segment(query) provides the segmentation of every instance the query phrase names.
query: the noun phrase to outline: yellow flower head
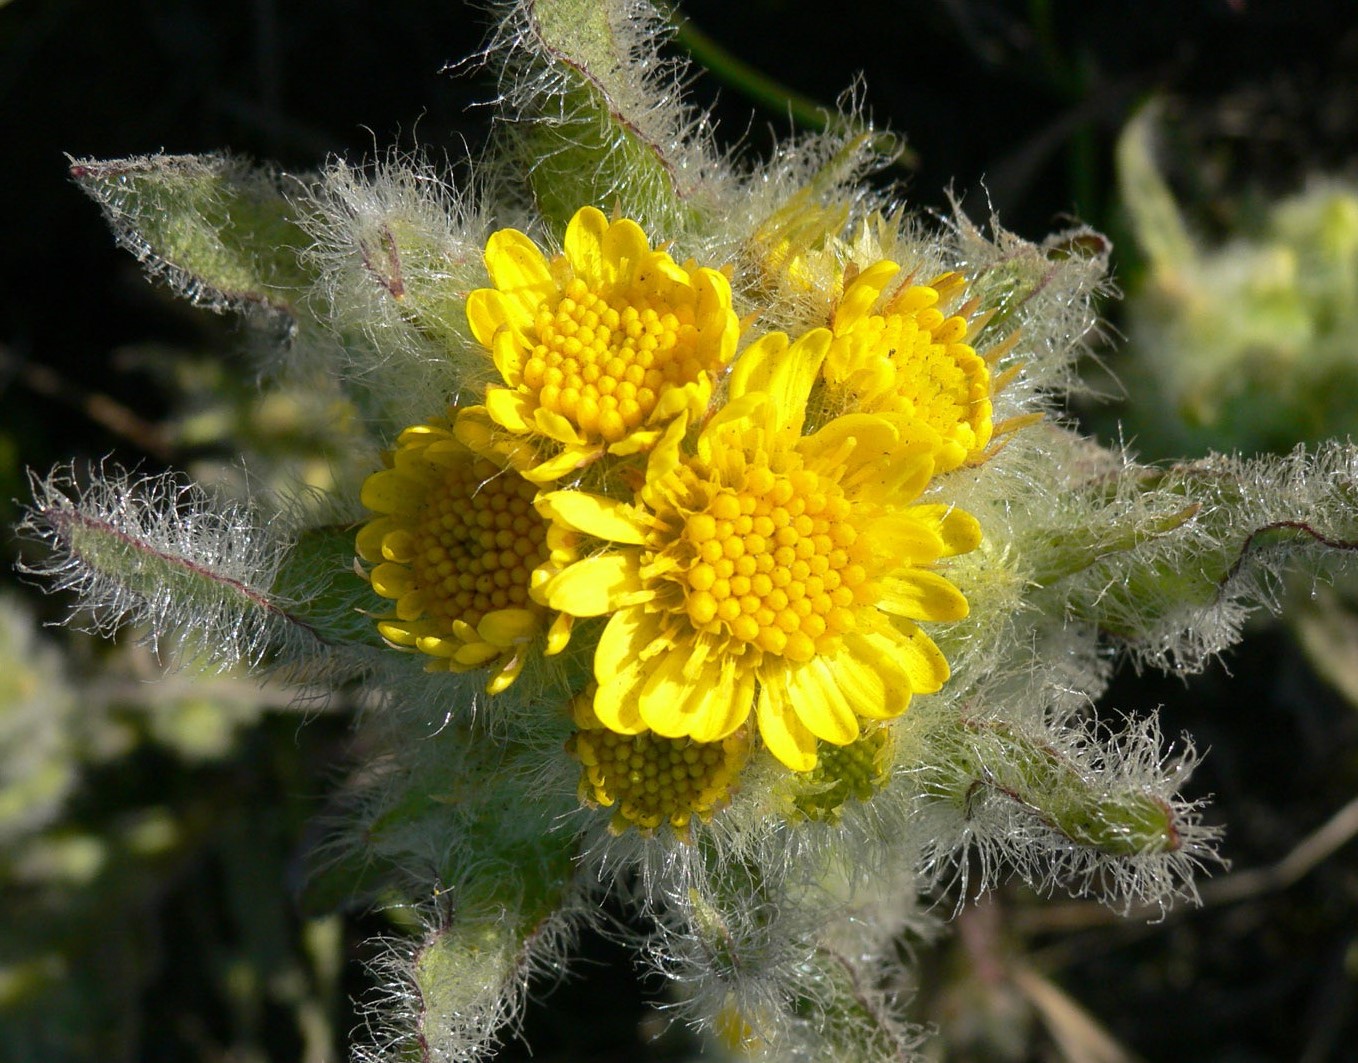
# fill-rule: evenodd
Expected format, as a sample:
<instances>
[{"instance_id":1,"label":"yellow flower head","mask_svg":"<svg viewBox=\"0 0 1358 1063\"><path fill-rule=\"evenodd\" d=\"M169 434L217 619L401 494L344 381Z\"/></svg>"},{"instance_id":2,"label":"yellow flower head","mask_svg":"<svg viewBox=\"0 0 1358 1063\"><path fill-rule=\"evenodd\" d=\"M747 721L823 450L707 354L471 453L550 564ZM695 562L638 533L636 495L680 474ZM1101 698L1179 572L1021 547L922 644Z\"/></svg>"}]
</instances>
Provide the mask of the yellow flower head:
<instances>
[{"instance_id":1,"label":"yellow flower head","mask_svg":"<svg viewBox=\"0 0 1358 1063\"><path fill-rule=\"evenodd\" d=\"M969 514L943 505L912 505L933 472L929 447L905 437L891 420L868 414L845 414L803 437L804 410L832 337L818 328L791 345L777 332L751 346L731 370L728 403L704 425L691 451L685 449L686 418L675 421L649 455L644 482L633 504L574 490L542 494L537 507L561 527L612 545L550 573L539 594L553 608L578 617L610 615L595 654L595 714L613 732L717 742L737 730L754 710L763 742L787 767L804 772L816 764L816 739L843 746L859 736L859 719L890 719L905 710L912 694L937 691L949 674L941 653L915 620L952 621L967 615L962 593L930 567L939 559L977 546L980 528Z\"/></svg>"},{"instance_id":2,"label":"yellow flower head","mask_svg":"<svg viewBox=\"0 0 1358 1063\"><path fill-rule=\"evenodd\" d=\"M885 300L878 313L872 311L900 266L884 260L862 272L849 285L833 317L834 340L824 366L825 381L834 389L851 395L854 408L906 422L905 432L932 445L937 472L947 472L980 455L993 434L990 372L987 362L966 342L969 326L964 315L946 316L942 309L965 289L965 281L956 273L946 273L927 284L907 284Z\"/></svg>"},{"instance_id":3,"label":"yellow flower head","mask_svg":"<svg viewBox=\"0 0 1358 1063\"><path fill-rule=\"evenodd\" d=\"M592 710L592 689L574 700L572 713L580 729L571 738L567 748L582 763L581 801L615 809L611 829L618 834L630 825L648 832L667 822L683 838L693 817L706 821L729 800L749 752L750 742L742 730L714 743L699 743L687 738L665 738L648 731L632 735L619 734L603 727Z\"/></svg>"},{"instance_id":4,"label":"yellow flower head","mask_svg":"<svg viewBox=\"0 0 1358 1063\"><path fill-rule=\"evenodd\" d=\"M498 230L488 241L484 258L494 287L471 292L466 308L475 339L490 349L505 386L489 387L484 407L490 419L512 434L538 437L548 445L548 457L524 471L534 482L549 483L607 453L635 453L652 446L667 422L684 411L695 417L710 400L714 372L731 360L740 331L727 278L718 270L677 265L667 252L652 249L643 230L631 220L608 221L599 210L588 206L578 211L567 226L563 253L550 260L523 234L513 229Z\"/></svg>"},{"instance_id":5,"label":"yellow flower head","mask_svg":"<svg viewBox=\"0 0 1358 1063\"><path fill-rule=\"evenodd\" d=\"M807 818L835 822L840 819L849 801L865 802L884 787L890 779L892 744L892 733L886 725L868 727L856 741L844 746L820 745L817 766L810 772L790 777L790 803L796 811Z\"/></svg>"},{"instance_id":6,"label":"yellow flower head","mask_svg":"<svg viewBox=\"0 0 1358 1063\"><path fill-rule=\"evenodd\" d=\"M510 685L523 667L527 648L546 626L546 610L529 598L530 575L547 557L547 524L534 509L535 486L517 473L457 441L448 420L438 419L403 430L390 457L390 467L370 475L362 486L361 501L378 515L358 531L357 554L372 565L371 584L378 594L395 601L394 615L379 619L378 630L391 643L429 654L428 670L459 672L494 667L487 689L494 694ZM569 618L559 617L548 634L548 650L560 650L569 635Z\"/></svg>"}]
</instances>

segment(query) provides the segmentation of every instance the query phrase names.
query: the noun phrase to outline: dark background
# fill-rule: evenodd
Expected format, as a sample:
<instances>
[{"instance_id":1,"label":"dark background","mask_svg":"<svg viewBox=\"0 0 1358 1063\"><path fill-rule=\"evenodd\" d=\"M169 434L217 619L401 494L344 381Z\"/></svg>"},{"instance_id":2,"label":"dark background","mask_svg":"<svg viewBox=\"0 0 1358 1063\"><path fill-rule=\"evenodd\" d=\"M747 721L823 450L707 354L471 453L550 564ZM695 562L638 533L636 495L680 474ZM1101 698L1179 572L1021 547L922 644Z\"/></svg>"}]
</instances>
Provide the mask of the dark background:
<instances>
[{"instance_id":1,"label":"dark background","mask_svg":"<svg viewBox=\"0 0 1358 1063\"><path fill-rule=\"evenodd\" d=\"M174 400L116 356L134 343L230 352L239 338L234 323L176 304L115 247L97 211L67 179L65 155L103 157L226 149L306 170L333 153L357 160L397 143L458 155L484 138L492 85L473 68L457 76L442 71L482 43L485 15L455 2L127 0L18 0L0 9L0 232L0 518L11 525L23 467L109 453L126 464L180 463L185 456L151 446L146 435ZM1132 109L1154 91L1166 95L1181 147L1196 165L1176 168L1177 185L1205 228L1225 223L1241 189L1289 192L1310 172L1351 172L1358 135L1358 19L1351 3L1157 2L1113 4L955 0L845 4L693 1L682 10L725 48L802 94L830 104L861 72L871 115L906 136L916 165L893 173L916 208L945 210L950 186L979 219L993 206L1006 226L1033 240L1078 218L1114 235L1118 282L1134 288L1137 265L1118 218L1110 164L1112 142ZM1358 861L1350 845L1296 885L1151 927L1064 929L1019 889L1001 893L997 955L1035 961L1090 1009L1126 1048L1149 1060L1342 1060L1358 1035L1354 1014L1358 973ZM1210 818L1230 824L1226 851L1242 869L1273 863L1356 792L1355 711L1309 672L1284 631L1255 635L1226 664L1192 683L1126 676L1105 702L1131 713L1161 705L1167 734L1188 730L1211 752L1193 787L1216 796ZM217 980L192 945L205 917L227 945L233 938L218 883L227 849L210 843L178 865L139 916L138 931L162 942L154 961L136 972L109 972L128 981L127 1060L229 1059L234 1029ZM242 808L235 830L276 814L279 890L296 869L287 861L344 745L343 726L324 720L309 734L284 724L253 738L209 780L186 775L183 787L211 786ZM526 1032L539 1060L635 1059L658 987L635 988L623 952L593 940L585 948L595 961L529 1013ZM694 98L717 109L721 136L757 155L788 122L705 75L694 83ZM943 1026L953 1059L1000 1059L996 1047L936 1009L922 1016ZM946 945L922 1007L975 976L975 956ZM297 1044L283 1031L260 1038L274 1060L294 1059ZM1035 1031L1012 1058L1053 1059L1050 1042ZM124 771L113 787L121 802L143 799ZM76 812L108 799L89 784L77 799ZM648 1048L654 1059L683 1048L673 1037ZM285 757L287 784L260 761ZM352 963L344 990L361 990L363 975ZM354 942L379 926L354 917ZM1080 922L1083 905L1051 908ZM194 1017L188 1024L159 1021L168 1012ZM337 1015L341 1037L354 1021Z\"/></svg>"}]
</instances>

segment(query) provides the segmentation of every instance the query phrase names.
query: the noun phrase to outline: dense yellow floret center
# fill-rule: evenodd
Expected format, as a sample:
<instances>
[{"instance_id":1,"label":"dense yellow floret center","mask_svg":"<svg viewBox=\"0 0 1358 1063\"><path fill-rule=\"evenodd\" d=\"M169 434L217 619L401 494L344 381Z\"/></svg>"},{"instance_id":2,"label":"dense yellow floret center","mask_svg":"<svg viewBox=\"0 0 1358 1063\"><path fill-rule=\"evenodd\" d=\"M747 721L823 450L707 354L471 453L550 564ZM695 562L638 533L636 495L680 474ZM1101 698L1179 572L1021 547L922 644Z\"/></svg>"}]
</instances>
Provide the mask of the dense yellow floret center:
<instances>
[{"instance_id":1,"label":"dense yellow floret center","mask_svg":"<svg viewBox=\"0 0 1358 1063\"><path fill-rule=\"evenodd\" d=\"M805 469L778 474L761 465L748 469L742 488L718 488L705 508L688 516L683 527L681 555L687 555L679 578L685 589L684 610L697 630L723 634L772 654L803 662L835 650L839 636L855 628L853 607L875 597L858 532L851 521L852 507L839 485Z\"/></svg>"},{"instance_id":2,"label":"dense yellow floret center","mask_svg":"<svg viewBox=\"0 0 1358 1063\"><path fill-rule=\"evenodd\" d=\"M441 469L442 477L428 488L413 533L412 567L416 585L423 593L426 614L450 621L461 620L474 627L491 611L512 608L533 608L528 593L531 571L546 559L546 526L533 507L536 486L520 477L508 474L486 459L481 458Z\"/></svg>"},{"instance_id":3,"label":"dense yellow floret center","mask_svg":"<svg viewBox=\"0 0 1358 1063\"><path fill-rule=\"evenodd\" d=\"M538 405L570 420L587 439L615 442L642 425L653 411L662 388L687 384L712 367L700 356L694 306L665 301L646 291L593 291L578 277L569 282L559 300L543 302L535 316L532 345L523 364L522 383L537 394Z\"/></svg>"},{"instance_id":4,"label":"dense yellow floret center","mask_svg":"<svg viewBox=\"0 0 1358 1063\"><path fill-rule=\"evenodd\" d=\"M897 365L909 367L910 371L897 377L897 394L912 401L918 409L928 410L934 418L949 423L966 419L970 412L957 403L955 396L966 394L970 383L964 371L954 358L948 356L946 346L941 344L923 319L928 315L941 316L937 311L925 311L915 319L894 315L887 318L875 316L869 318L860 326L874 348L884 351Z\"/></svg>"},{"instance_id":5,"label":"dense yellow floret center","mask_svg":"<svg viewBox=\"0 0 1358 1063\"><path fill-rule=\"evenodd\" d=\"M667 821L677 827L685 825L693 814L709 814L715 803L725 798L736 767L724 743L698 743L686 738L670 739L647 732L635 735L622 735L606 730L579 731L573 741L573 751L582 763L595 800L604 805L617 805L622 818L642 828L653 828Z\"/></svg>"}]
</instances>

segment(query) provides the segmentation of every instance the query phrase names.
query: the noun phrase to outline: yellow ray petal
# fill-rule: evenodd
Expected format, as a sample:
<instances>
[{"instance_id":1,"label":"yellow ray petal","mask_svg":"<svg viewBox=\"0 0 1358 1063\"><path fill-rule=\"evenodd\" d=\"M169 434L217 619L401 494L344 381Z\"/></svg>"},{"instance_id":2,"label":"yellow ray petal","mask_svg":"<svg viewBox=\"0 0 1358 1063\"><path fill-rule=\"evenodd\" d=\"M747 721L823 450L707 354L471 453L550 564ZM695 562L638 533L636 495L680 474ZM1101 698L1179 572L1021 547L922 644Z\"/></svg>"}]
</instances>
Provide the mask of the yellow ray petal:
<instances>
[{"instance_id":1,"label":"yellow ray petal","mask_svg":"<svg viewBox=\"0 0 1358 1063\"><path fill-rule=\"evenodd\" d=\"M599 458L604 452L603 444L589 446L567 446L558 454L541 463L519 471L524 478L534 483L542 485L549 484L583 468Z\"/></svg>"},{"instance_id":2,"label":"yellow ray petal","mask_svg":"<svg viewBox=\"0 0 1358 1063\"><path fill-rule=\"evenodd\" d=\"M540 434L568 446L582 446L587 442L571 421L562 414L539 405L533 412L533 424Z\"/></svg>"},{"instance_id":3,"label":"yellow ray petal","mask_svg":"<svg viewBox=\"0 0 1358 1063\"><path fill-rule=\"evenodd\" d=\"M726 738L747 720L752 710L755 692L755 677L754 670L728 658L713 657L708 663L700 688L708 690L705 709L696 722L691 736L698 742L714 742Z\"/></svg>"},{"instance_id":4,"label":"yellow ray petal","mask_svg":"<svg viewBox=\"0 0 1358 1063\"><path fill-rule=\"evenodd\" d=\"M735 397L757 391L769 394L775 416L775 430L800 436L805 416L807 399L816 380L832 338L828 329L819 328L806 333L789 347L785 336L780 333L770 334L754 344L741 355L731 372L730 395Z\"/></svg>"},{"instance_id":5,"label":"yellow ray petal","mask_svg":"<svg viewBox=\"0 0 1358 1063\"><path fill-rule=\"evenodd\" d=\"M509 312L516 316L524 316L531 320L538 305L558 290L542 252L526 235L514 229L502 229L491 235L487 242L485 253L486 266L494 288L499 289L510 306Z\"/></svg>"},{"instance_id":6,"label":"yellow ray petal","mask_svg":"<svg viewBox=\"0 0 1358 1063\"><path fill-rule=\"evenodd\" d=\"M854 413L836 417L815 433L798 441L797 448L811 467L833 472L841 464L855 469L865 465L883 465L885 459L896 447L899 436L897 428L884 418L870 414Z\"/></svg>"},{"instance_id":7,"label":"yellow ray petal","mask_svg":"<svg viewBox=\"0 0 1358 1063\"><path fill-rule=\"evenodd\" d=\"M609 682L631 665L655 655L653 645L661 640L661 630L657 618L640 606L618 609L610 618L600 638L594 657L594 677L601 685Z\"/></svg>"},{"instance_id":8,"label":"yellow ray petal","mask_svg":"<svg viewBox=\"0 0 1358 1063\"><path fill-rule=\"evenodd\" d=\"M513 331L507 329L495 334L491 344L492 359L504 382L511 387L517 388L522 381L522 369L524 354L522 343Z\"/></svg>"},{"instance_id":9,"label":"yellow ray petal","mask_svg":"<svg viewBox=\"0 0 1358 1063\"><path fill-rule=\"evenodd\" d=\"M841 480L846 490L860 496L899 506L913 502L924 490L935 471L935 447L928 442L903 439L888 456L886 460L871 464L863 464L847 472Z\"/></svg>"},{"instance_id":10,"label":"yellow ray petal","mask_svg":"<svg viewBox=\"0 0 1358 1063\"><path fill-rule=\"evenodd\" d=\"M877 605L884 611L913 620L948 622L960 620L968 615L969 607L965 596L949 581L936 573L921 569L910 569L894 577L882 580L880 585L882 593Z\"/></svg>"},{"instance_id":11,"label":"yellow ray petal","mask_svg":"<svg viewBox=\"0 0 1358 1063\"><path fill-rule=\"evenodd\" d=\"M646 673L638 667L616 675L609 683L600 685L594 700L594 712L601 724L615 733L628 735L640 733L648 729L637 709L637 698L640 685L645 681Z\"/></svg>"},{"instance_id":12,"label":"yellow ray petal","mask_svg":"<svg viewBox=\"0 0 1358 1063\"><path fill-rule=\"evenodd\" d=\"M875 554L884 558L894 558L898 564L922 565L934 563L944 551L944 543L935 527L913 517L914 506L902 511L889 512L878 517L860 530L860 539L871 546Z\"/></svg>"},{"instance_id":13,"label":"yellow ray petal","mask_svg":"<svg viewBox=\"0 0 1358 1063\"><path fill-rule=\"evenodd\" d=\"M473 643L464 645L454 653L452 660L463 667L470 669L479 667L501 655L503 648L486 643Z\"/></svg>"},{"instance_id":14,"label":"yellow ray petal","mask_svg":"<svg viewBox=\"0 0 1358 1063\"><path fill-rule=\"evenodd\" d=\"M835 680L858 716L874 720L892 719L905 711L911 699L910 676L895 658L895 642L886 637L850 632L843 637L839 651L831 661Z\"/></svg>"},{"instance_id":15,"label":"yellow ray petal","mask_svg":"<svg viewBox=\"0 0 1358 1063\"><path fill-rule=\"evenodd\" d=\"M668 652L657 655L639 692L638 709L642 719L651 730L664 737L677 738L691 735L698 720L706 692L684 675L687 660L684 652L672 649Z\"/></svg>"},{"instance_id":16,"label":"yellow ray petal","mask_svg":"<svg viewBox=\"0 0 1358 1063\"><path fill-rule=\"evenodd\" d=\"M490 418L507 431L521 433L528 432L534 409L533 403L525 396L510 388L491 386L486 391L485 409Z\"/></svg>"},{"instance_id":17,"label":"yellow ray petal","mask_svg":"<svg viewBox=\"0 0 1358 1063\"><path fill-rule=\"evenodd\" d=\"M410 629L410 625L393 621L382 621L377 624L378 632L383 638L396 645L404 647L415 647L419 636Z\"/></svg>"},{"instance_id":18,"label":"yellow ray petal","mask_svg":"<svg viewBox=\"0 0 1358 1063\"><path fill-rule=\"evenodd\" d=\"M974 516L959 508L941 504L922 504L909 507L909 515L927 525L938 535L943 545L943 556L952 556L976 549L982 541L981 527Z\"/></svg>"},{"instance_id":19,"label":"yellow ray petal","mask_svg":"<svg viewBox=\"0 0 1358 1063\"><path fill-rule=\"evenodd\" d=\"M909 679L909 687L914 693L927 694L937 692L949 677L950 671L947 661L930 637L911 621L901 620L896 623L893 636L896 658Z\"/></svg>"},{"instance_id":20,"label":"yellow ray petal","mask_svg":"<svg viewBox=\"0 0 1358 1063\"><path fill-rule=\"evenodd\" d=\"M532 323L531 317L526 316L520 304L508 302L497 289L487 288L472 291L467 298L467 317L474 338L484 347L490 348L501 327L510 326L520 332Z\"/></svg>"},{"instance_id":21,"label":"yellow ray petal","mask_svg":"<svg viewBox=\"0 0 1358 1063\"><path fill-rule=\"evenodd\" d=\"M882 292L899 271L901 266L888 260L883 260L863 270L846 291L840 304L835 313L834 324L836 334L843 334L868 315Z\"/></svg>"},{"instance_id":22,"label":"yellow ray petal","mask_svg":"<svg viewBox=\"0 0 1358 1063\"><path fill-rule=\"evenodd\" d=\"M363 506L379 514L414 514L421 508L424 496L424 487L396 470L382 470L368 476L363 483L360 493L360 500Z\"/></svg>"},{"instance_id":23,"label":"yellow ray petal","mask_svg":"<svg viewBox=\"0 0 1358 1063\"><path fill-rule=\"evenodd\" d=\"M531 610L518 608L508 608L491 611L485 615L476 628L478 636L488 643L507 648L531 639L537 632L541 626L539 614Z\"/></svg>"},{"instance_id":24,"label":"yellow ray petal","mask_svg":"<svg viewBox=\"0 0 1358 1063\"><path fill-rule=\"evenodd\" d=\"M789 666L786 673L787 696L801 722L817 737L837 745L845 745L858 737L859 727L856 717L846 697L835 682L824 658L819 656L803 664Z\"/></svg>"},{"instance_id":25,"label":"yellow ray petal","mask_svg":"<svg viewBox=\"0 0 1358 1063\"><path fill-rule=\"evenodd\" d=\"M653 521L633 505L617 500L576 490L562 490L544 493L535 500L535 507L543 517L565 525L570 528L602 539L625 544L640 545L645 544L648 528Z\"/></svg>"},{"instance_id":26,"label":"yellow ray petal","mask_svg":"<svg viewBox=\"0 0 1358 1063\"><path fill-rule=\"evenodd\" d=\"M550 607L579 617L600 616L653 596L654 592L645 588L638 573L638 553L634 548L590 557L569 566L551 580L543 590Z\"/></svg>"},{"instance_id":27,"label":"yellow ray petal","mask_svg":"<svg viewBox=\"0 0 1358 1063\"><path fill-rule=\"evenodd\" d=\"M652 254L646 234L637 223L629 219L619 219L608 226L602 236L602 268L600 274L600 282L622 286L631 285L639 273L648 263Z\"/></svg>"},{"instance_id":28,"label":"yellow ray petal","mask_svg":"<svg viewBox=\"0 0 1358 1063\"><path fill-rule=\"evenodd\" d=\"M414 576L410 569L402 565L390 563L381 563L371 573L372 586L377 593L385 598L398 599L414 589Z\"/></svg>"},{"instance_id":29,"label":"yellow ray petal","mask_svg":"<svg viewBox=\"0 0 1358 1063\"><path fill-rule=\"evenodd\" d=\"M383 557L382 544L386 535L393 530L404 528L404 522L388 516L374 519L361 526L356 536L356 551L359 557L366 561L375 562L392 559Z\"/></svg>"},{"instance_id":30,"label":"yellow ray petal","mask_svg":"<svg viewBox=\"0 0 1358 1063\"><path fill-rule=\"evenodd\" d=\"M544 652L544 656L553 656L563 651L569 643L573 626L574 618L567 614L561 613L556 616L548 630Z\"/></svg>"},{"instance_id":31,"label":"yellow ray petal","mask_svg":"<svg viewBox=\"0 0 1358 1063\"><path fill-rule=\"evenodd\" d=\"M522 671L528 655L522 650L505 660L501 667L493 672L485 687L487 693L493 695L501 693L509 687L517 678Z\"/></svg>"},{"instance_id":32,"label":"yellow ray petal","mask_svg":"<svg viewBox=\"0 0 1358 1063\"><path fill-rule=\"evenodd\" d=\"M804 772L814 768L817 760L815 736L806 728L786 701L785 693L780 684L761 681L756 707L756 712L761 738L772 755L793 771Z\"/></svg>"},{"instance_id":33,"label":"yellow ray petal","mask_svg":"<svg viewBox=\"0 0 1358 1063\"><path fill-rule=\"evenodd\" d=\"M602 245L609 224L605 215L595 207L587 206L578 209L568 224L563 243L563 250L574 274L592 288L598 287L604 280L604 255Z\"/></svg>"}]
</instances>

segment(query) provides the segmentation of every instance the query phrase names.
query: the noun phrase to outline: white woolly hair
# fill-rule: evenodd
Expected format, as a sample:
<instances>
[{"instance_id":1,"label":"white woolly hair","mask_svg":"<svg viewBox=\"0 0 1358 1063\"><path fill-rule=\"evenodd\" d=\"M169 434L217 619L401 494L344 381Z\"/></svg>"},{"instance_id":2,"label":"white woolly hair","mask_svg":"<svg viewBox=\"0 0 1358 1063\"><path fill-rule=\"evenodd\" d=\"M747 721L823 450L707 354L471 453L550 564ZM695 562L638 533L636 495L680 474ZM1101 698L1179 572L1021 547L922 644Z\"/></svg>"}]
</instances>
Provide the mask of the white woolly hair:
<instances>
[{"instance_id":1,"label":"white woolly hair","mask_svg":"<svg viewBox=\"0 0 1358 1063\"><path fill-rule=\"evenodd\" d=\"M660 48L673 31L667 18L648 0L608 0L596 9L607 24L608 54L603 64L587 65L581 55L563 53L541 22L533 0L517 0L498 5L499 19L485 48L477 58L496 66L500 95L493 101L502 122L509 126L526 121L558 131L563 151L587 122L593 131L620 141L625 137L648 148L660 164L671 187L669 197L634 196L625 187L599 189L597 205L606 210L619 196L627 202L632 217L651 233L683 222L659 204L674 197L691 204L710 206L713 192L729 179L730 172L713 149L710 117L684 103L687 63L661 55ZM583 83L601 100L608 114L607 128L601 128L596 113L581 110L571 99ZM541 159L517 158L512 139L506 146L506 168L540 165Z\"/></svg>"},{"instance_id":2,"label":"white woolly hair","mask_svg":"<svg viewBox=\"0 0 1358 1063\"><path fill-rule=\"evenodd\" d=\"M1164 745L1156 716L1123 721L1118 729L1083 716L1055 712L1038 723L1015 723L997 707L991 714L977 709L960 724L948 723L918 735L917 762L901 766L917 796L914 828L926 842L919 871L935 892L955 891L957 903L992 888L1013 873L1039 892L1091 896L1124 913L1138 907L1166 911L1177 899L1198 900L1194 874L1222 862L1215 852L1221 831L1202 822L1203 801L1179 796L1199 758L1185 735L1178 750ZM1037 793L1021 768L1015 744L1034 750L1044 766L1066 778L1073 794ZM1137 824L1136 809L1157 809L1162 824ZM1088 836L1073 835L1062 815Z\"/></svg>"},{"instance_id":3,"label":"white woolly hair","mask_svg":"<svg viewBox=\"0 0 1358 1063\"><path fill-rule=\"evenodd\" d=\"M467 293L488 283L482 252L490 227L471 167L464 165L460 187L420 154L393 152L360 168L336 158L327 165L309 196L299 202L300 223L313 240L306 257L320 273L314 296L318 311L347 348L337 369L368 398L368 410L387 432L440 413L461 394L482 387L494 372L488 353L472 340L464 311Z\"/></svg>"},{"instance_id":4,"label":"white woolly hair","mask_svg":"<svg viewBox=\"0 0 1358 1063\"><path fill-rule=\"evenodd\" d=\"M378 939L379 954L368 964L375 988L359 1006L365 1034L350 1054L354 1063L397 1063L413 1058L439 1063L471 1063L488 1058L506 1039L516 1035L530 981L561 977L561 959L589 914L585 904L569 904L537 919L518 924L511 910L470 922L462 921L448 897L436 895L429 903L402 907L423 925L418 935Z\"/></svg>"},{"instance_id":5,"label":"white woolly hair","mask_svg":"<svg viewBox=\"0 0 1358 1063\"><path fill-rule=\"evenodd\" d=\"M86 470L60 465L45 477L29 474L34 501L17 529L19 535L44 546L48 555L22 562L19 570L41 579L46 590L75 592L71 620L107 637L130 625L143 626L145 640L171 664L194 663L222 668L242 663L297 684L360 675L374 666L374 655L356 625L341 617L333 630L316 627L301 607L337 585L359 593L362 582L328 567L298 573L294 593L285 596L274 589L286 557L300 533L301 505L265 509L259 501L241 501L192 483L174 473L138 475L104 463Z\"/></svg>"},{"instance_id":6,"label":"white woolly hair","mask_svg":"<svg viewBox=\"0 0 1358 1063\"><path fill-rule=\"evenodd\" d=\"M886 968L883 953L893 931L901 928L910 907L908 878L883 874L873 884L905 887L893 904L881 905L882 896L861 879L856 886L832 868L805 861L787 864L781 829L774 828L748 845L744 854L720 853L702 843L670 852L662 867L652 866L648 907L656 930L644 948L647 962L676 988L673 1013L695 1029L711 1032L745 1024L763 1059L840 1059L849 1045L871 1044L882 1058L911 1058L920 1034L899 1020L894 1001L883 990Z\"/></svg>"},{"instance_id":7,"label":"white woolly hair","mask_svg":"<svg viewBox=\"0 0 1358 1063\"><path fill-rule=\"evenodd\" d=\"M48 556L23 563L21 571L43 579L43 586L54 591L73 591L90 630L108 636L129 623L145 624L152 647L171 648L175 656L196 653L223 667L240 662L257 664L281 637L300 652L307 641L305 626L294 624L269 592L291 537L288 528L242 503L227 500L172 474L140 475L102 464L82 474L75 466L59 466L45 477L29 474L34 501L17 530L19 534L47 546Z\"/></svg>"}]
</instances>

